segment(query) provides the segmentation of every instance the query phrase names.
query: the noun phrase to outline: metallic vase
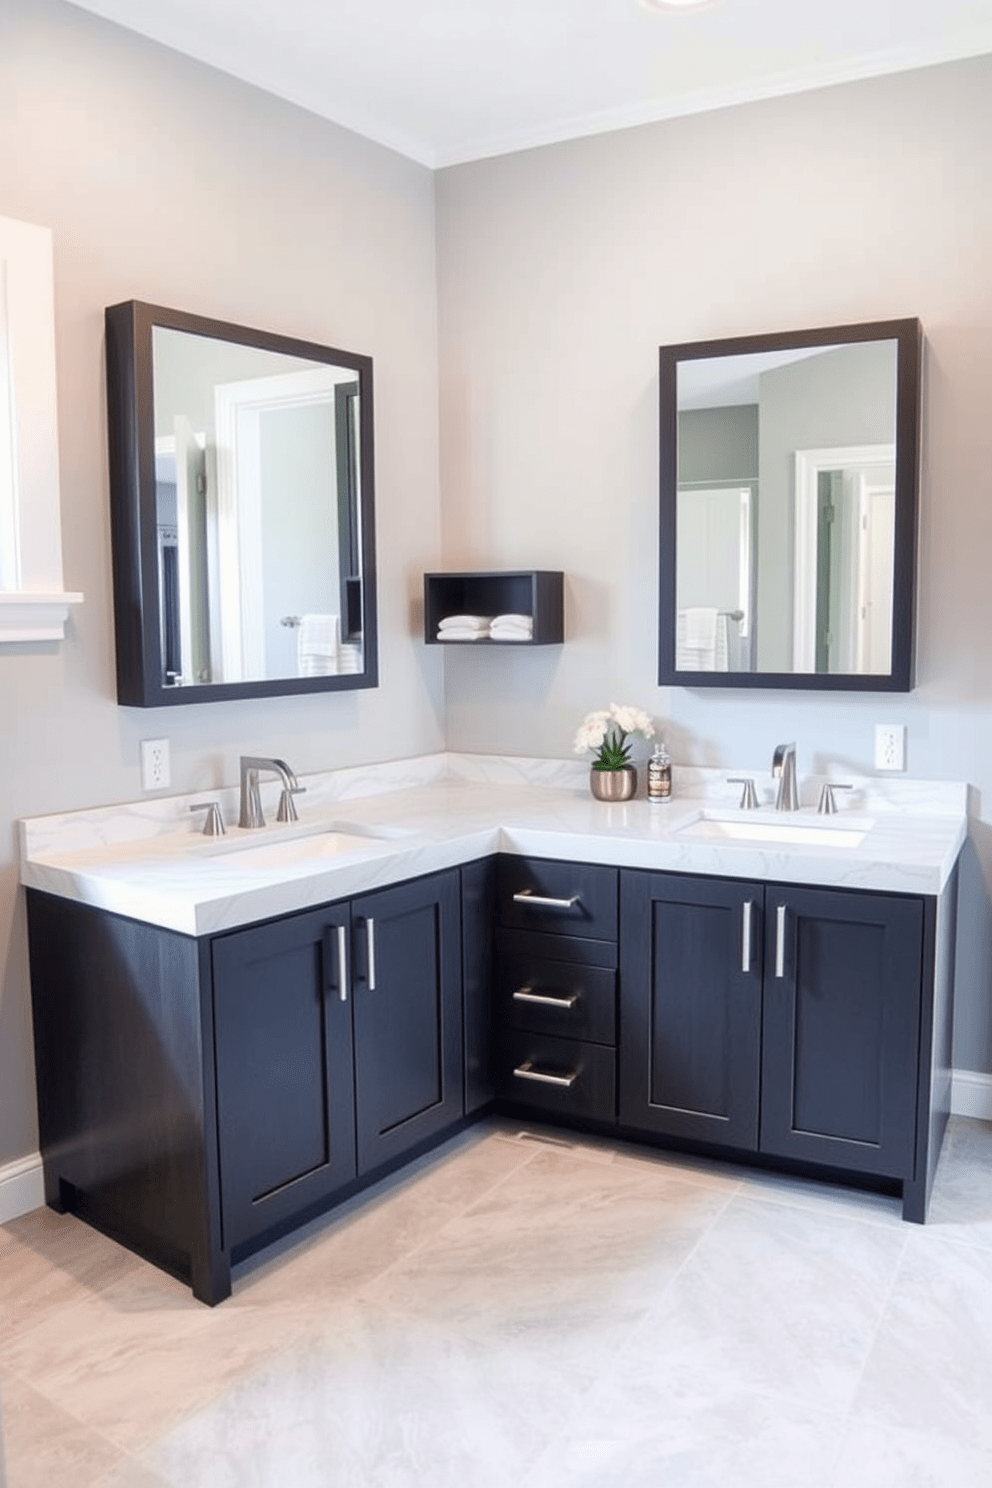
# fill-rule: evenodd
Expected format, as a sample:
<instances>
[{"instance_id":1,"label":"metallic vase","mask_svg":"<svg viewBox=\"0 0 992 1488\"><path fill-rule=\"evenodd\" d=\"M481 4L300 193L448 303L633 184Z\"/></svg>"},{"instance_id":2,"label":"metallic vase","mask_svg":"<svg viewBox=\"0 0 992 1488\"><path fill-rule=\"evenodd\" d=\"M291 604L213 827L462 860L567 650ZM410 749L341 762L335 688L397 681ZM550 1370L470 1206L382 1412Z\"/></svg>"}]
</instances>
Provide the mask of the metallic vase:
<instances>
[{"instance_id":1,"label":"metallic vase","mask_svg":"<svg viewBox=\"0 0 992 1488\"><path fill-rule=\"evenodd\" d=\"M598 800L612 802L627 801L635 795L637 786L637 773L633 766L628 765L616 770L590 769L590 786L592 794Z\"/></svg>"}]
</instances>

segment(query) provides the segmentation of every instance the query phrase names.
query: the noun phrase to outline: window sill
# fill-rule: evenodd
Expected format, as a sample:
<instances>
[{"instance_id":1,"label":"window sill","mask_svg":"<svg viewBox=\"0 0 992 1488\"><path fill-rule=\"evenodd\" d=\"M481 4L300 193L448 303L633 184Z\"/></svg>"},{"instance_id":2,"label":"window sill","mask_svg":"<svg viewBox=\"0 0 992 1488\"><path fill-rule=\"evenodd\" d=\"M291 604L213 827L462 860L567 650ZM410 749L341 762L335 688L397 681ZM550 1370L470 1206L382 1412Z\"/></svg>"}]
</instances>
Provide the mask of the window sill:
<instances>
[{"instance_id":1,"label":"window sill","mask_svg":"<svg viewBox=\"0 0 992 1488\"><path fill-rule=\"evenodd\" d=\"M0 594L0 645L17 643L59 640L64 640L66 622L72 606L84 602L82 593L43 593L9 592Z\"/></svg>"}]
</instances>

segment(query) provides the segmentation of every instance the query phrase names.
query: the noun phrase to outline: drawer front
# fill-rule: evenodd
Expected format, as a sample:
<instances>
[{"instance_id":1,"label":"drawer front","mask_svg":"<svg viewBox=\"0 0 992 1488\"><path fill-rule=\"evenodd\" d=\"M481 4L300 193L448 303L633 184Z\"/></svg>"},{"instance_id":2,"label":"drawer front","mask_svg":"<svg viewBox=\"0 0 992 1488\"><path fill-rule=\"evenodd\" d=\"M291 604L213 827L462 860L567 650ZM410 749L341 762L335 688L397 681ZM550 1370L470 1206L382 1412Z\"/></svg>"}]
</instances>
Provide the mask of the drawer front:
<instances>
[{"instance_id":1,"label":"drawer front","mask_svg":"<svg viewBox=\"0 0 992 1488\"><path fill-rule=\"evenodd\" d=\"M616 940L618 928L618 871L610 867L504 856L499 861L497 884L498 923L506 927L609 940Z\"/></svg>"},{"instance_id":2,"label":"drawer front","mask_svg":"<svg viewBox=\"0 0 992 1488\"><path fill-rule=\"evenodd\" d=\"M616 1038L616 974L612 969L517 952L508 953L501 948L498 965L498 1016L502 1025L554 1036L612 1045ZM518 935L517 940L530 938Z\"/></svg>"},{"instance_id":3,"label":"drawer front","mask_svg":"<svg viewBox=\"0 0 992 1488\"><path fill-rule=\"evenodd\" d=\"M616 1056L613 1048L575 1040L563 1039L511 1029L503 1034L499 1073L499 1095L516 1106L523 1106L550 1115L584 1117L611 1122L616 1120Z\"/></svg>"}]
</instances>

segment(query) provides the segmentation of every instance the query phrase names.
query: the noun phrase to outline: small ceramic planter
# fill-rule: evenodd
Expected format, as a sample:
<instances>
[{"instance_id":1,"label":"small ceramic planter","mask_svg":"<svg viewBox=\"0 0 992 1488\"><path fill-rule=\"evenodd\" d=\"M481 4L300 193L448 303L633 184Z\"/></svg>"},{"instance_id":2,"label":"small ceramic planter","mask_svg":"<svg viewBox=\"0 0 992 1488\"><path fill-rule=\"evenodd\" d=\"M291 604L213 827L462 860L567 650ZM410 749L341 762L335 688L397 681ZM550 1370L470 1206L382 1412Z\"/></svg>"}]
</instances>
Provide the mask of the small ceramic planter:
<instances>
[{"instance_id":1,"label":"small ceramic planter","mask_svg":"<svg viewBox=\"0 0 992 1488\"><path fill-rule=\"evenodd\" d=\"M637 786L637 773L633 766L628 765L614 770L592 768L590 772L590 786L592 794L597 800L613 802L630 800L635 794Z\"/></svg>"}]
</instances>

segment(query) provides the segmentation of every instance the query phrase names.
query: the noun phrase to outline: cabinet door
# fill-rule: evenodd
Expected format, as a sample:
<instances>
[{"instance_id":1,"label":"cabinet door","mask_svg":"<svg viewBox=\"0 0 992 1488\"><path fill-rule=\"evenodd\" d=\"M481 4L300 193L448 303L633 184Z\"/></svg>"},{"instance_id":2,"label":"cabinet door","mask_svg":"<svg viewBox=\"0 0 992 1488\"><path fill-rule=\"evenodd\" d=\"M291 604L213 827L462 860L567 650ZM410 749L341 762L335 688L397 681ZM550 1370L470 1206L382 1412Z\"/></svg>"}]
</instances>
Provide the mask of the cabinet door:
<instances>
[{"instance_id":1,"label":"cabinet door","mask_svg":"<svg viewBox=\"0 0 992 1488\"><path fill-rule=\"evenodd\" d=\"M763 887L753 883L626 871L621 876L620 1121L629 1127L749 1149L757 1147L761 1010Z\"/></svg>"},{"instance_id":2,"label":"cabinet door","mask_svg":"<svg viewBox=\"0 0 992 1488\"><path fill-rule=\"evenodd\" d=\"M228 1249L321 1200L356 1174L351 1005L347 965L348 908L345 904L217 938L212 947L218 1121L224 1246Z\"/></svg>"},{"instance_id":3,"label":"cabinet door","mask_svg":"<svg viewBox=\"0 0 992 1488\"><path fill-rule=\"evenodd\" d=\"M352 903L355 953L354 1010L357 1132L359 1172L365 1172L395 1157L459 1119L463 1113L463 1079L459 881L457 869L364 896Z\"/></svg>"},{"instance_id":4,"label":"cabinet door","mask_svg":"<svg viewBox=\"0 0 992 1488\"><path fill-rule=\"evenodd\" d=\"M769 887L766 893L766 975L764 1005L761 1149L770 1153L893 1176L911 1176L914 1168L923 919L923 902L862 892Z\"/></svg>"}]
</instances>

